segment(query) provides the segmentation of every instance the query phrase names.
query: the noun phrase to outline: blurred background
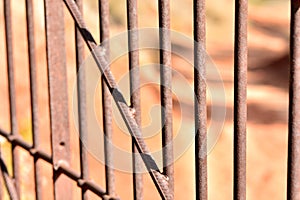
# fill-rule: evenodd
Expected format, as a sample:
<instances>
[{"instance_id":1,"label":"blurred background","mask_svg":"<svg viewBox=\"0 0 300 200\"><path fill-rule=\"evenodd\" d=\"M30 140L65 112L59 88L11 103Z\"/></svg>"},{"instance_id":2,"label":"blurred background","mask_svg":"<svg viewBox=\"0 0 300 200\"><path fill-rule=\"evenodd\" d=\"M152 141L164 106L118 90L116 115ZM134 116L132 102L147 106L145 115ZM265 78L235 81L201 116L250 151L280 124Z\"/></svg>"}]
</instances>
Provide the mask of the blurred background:
<instances>
[{"instance_id":1,"label":"blurred background","mask_svg":"<svg viewBox=\"0 0 300 200\"><path fill-rule=\"evenodd\" d=\"M249 0L248 41L249 48L248 67L248 113L247 136L247 199L284 199L286 191L287 157L287 131L289 47L289 1L271 0ZM233 0L221 0L219 1L207 1L206 9L207 23L207 53L219 71L223 81L226 97L226 118L222 132L216 144L208 156L208 185L209 199L232 199L233 183L233 70L234 4ZM19 131L24 138L31 143L31 125L28 58L27 52L25 10L25 1L12 0L12 18L16 92L17 111ZM44 8L43 1L33 0L34 6L36 49L36 60L38 68L38 82L40 126L42 137L42 143L44 150L50 153L50 137L47 76L45 43L44 16ZM195 199L194 166L194 144L175 162L175 199ZM4 24L3 1L0 1L0 92L1 96L0 111L0 128L9 131L9 111ZM171 5L171 29L192 38L193 28L193 0L172 0ZM72 111L72 97L76 75L74 39L74 23L66 8L65 17L61 23L65 25L68 82L69 92L69 106ZM142 115L142 126L156 122L153 117L159 117L159 113L150 116L152 106L159 103L159 87L155 86L141 87ZM110 35L113 36L127 30L126 13L126 1L110 0ZM32 159L28 153L21 150L22 199L34 199L34 184ZM140 28L158 27L158 6L157 1L138 1L138 19ZM84 18L95 39L99 44L99 27L98 4L96 0L84 0ZM132 199L132 174L116 170L116 193L122 199ZM72 154L72 167L79 172L79 151L78 136L73 114L70 110L70 119ZM89 154L90 178L105 188L104 165L98 161L94 155ZM172 68L181 73L192 86L193 82L192 69L186 61L178 56L172 56ZM130 152L131 144L130 138L115 121L113 142L122 149ZM121 80L128 72L128 56L124 55L113 62L111 66L113 73L117 80ZM43 183L45 199L52 199L52 169L50 165L41 161L43 167ZM185 126L188 132L193 131L193 119L183 119L179 108L174 105L174 135L181 126ZM160 199L149 175L144 174L144 191L145 199ZM158 63L158 51L142 50L140 54L140 66L149 63ZM95 92L95 108L100 125L101 123L101 89L100 84ZM1 154L7 163L11 163L10 145L1 137ZM160 149L160 133L146 140L151 150ZM74 182L74 199L79 199L80 191ZM181 43L174 41L178 47L190 48ZM141 74L141 78L148 78L147 74ZM84 55L89 56L87 47ZM155 71L148 74L159 75ZM11 174L11 164L7 165ZM97 197L90 193L92 199ZM192 100L188 105L193 106ZM8 194L3 194L6 199Z\"/></svg>"}]
</instances>

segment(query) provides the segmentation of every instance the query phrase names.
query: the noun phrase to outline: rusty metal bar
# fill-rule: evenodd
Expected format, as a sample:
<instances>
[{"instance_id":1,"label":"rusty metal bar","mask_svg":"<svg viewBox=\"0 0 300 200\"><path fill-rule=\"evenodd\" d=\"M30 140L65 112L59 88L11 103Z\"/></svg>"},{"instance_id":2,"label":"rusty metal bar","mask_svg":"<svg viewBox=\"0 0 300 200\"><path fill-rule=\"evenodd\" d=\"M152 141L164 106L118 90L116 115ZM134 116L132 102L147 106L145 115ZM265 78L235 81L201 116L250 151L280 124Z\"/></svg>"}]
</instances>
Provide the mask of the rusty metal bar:
<instances>
[{"instance_id":1,"label":"rusty metal bar","mask_svg":"<svg viewBox=\"0 0 300 200\"><path fill-rule=\"evenodd\" d=\"M138 19L137 14L138 16L137 0L127 0L127 18L128 40L129 57L130 93L130 103L135 112L135 119L139 127L141 127L141 114L140 95L140 91L139 87L140 85L139 62L138 41ZM138 200L143 199L143 174L139 173L139 169L141 169L141 158L136 147L135 148L134 140L132 137L132 150L133 180L133 193L134 199Z\"/></svg>"},{"instance_id":2,"label":"rusty metal bar","mask_svg":"<svg viewBox=\"0 0 300 200\"><path fill-rule=\"evenodd\" d=\"M105 52L106 50L102 47L98 47L92 35L89 31L75 3L71 0L64 0L67 7L82 35L87 45L90 50L95 61L99 69L103 75L105 81L112 95L124 121L130 133L134 138L135 144L138 150L141 155L150 175L158 190L160 194L163 199L173 199L173 195L169 191L169 185L167 179L164 175L160 173L158 168L154 160L151 155L145 142L141 137L141 133L139 127L136 122L132 115L130 107L127 104L124 97L121 93L118 88L115 80L110 70L107 69L108 63Z\"/></svg>"},{"instance_id":3,"label":"rusty metal bar","mask_svg":"<svg viewBox=\"0 0 300 200\"><path fill-rule=\"evenodd\" d=\"M248 0L235 0L235 33L234 56L234 199L246 199L246 134L247 112L247 56L248 52L247 43L247 26L248 4Z\"/></svg>"},{"instance_id":4,"label":"rusty metal bar","mask_svg":"<svg viewBox=\"0 0 300 200\"><path fill-rule=\"evenodd\" d=\"M194 83L195 101L194 99L195 107L195 161L196 195L196 199L200 199L207 200L207 117L206 94L206 54L205 50L206 46L206 29L205 22L206 24L205 9L205 0L194 0L194 65Z\"/></svg>"},{"instance_id":5,"label":"rusty metal bar","mask_svg":"<svg viewBox=\"0 0 300 200\"><path fill-rule=\"evenodd\" d=\"M45 0L46 18L46 33L47 55L48 73L50 104L50 113L52 152L53 166L60 162L65 162L69 164L70 158L69 118L68 107L68 92L67 85L66 62L65 42L64 35L64 24L61 20L64 18L63 7L63 3L60 1ZM60 174L56 173L55 168L53 171L54 193L55 199L72 199L72 188L71 184L66 177L59 177Z\"/></svg>"},{"instance_id":6,"label":"rusty metal bar","mask_svg":"<svg viewBox=\"0 0 300 200\"><path fill-rule=\"evenodd\" d=\"M115 191L114 171L112 167L113 163L113 153L111 144L113 131L112 126L112 100L109 89L105 81L103 76L101 77L102 87L102 111L104 136L105 138L104 142L105 164L106 162L105 168L106 192L110 195L114 195ZM102 47L106 49L105 56L109 59L110 54L109 53L110 46L108 41L109 39L109 1L105 0L99 0L99 13L100 17L99 21L100 25L100 43L104 42ZM109 69L109 66L106 67Z\"/></svg>"},{"instance_id":7,"label":"rusty metal bar","mask_svg":"<svg viewBox=\"0 0 300 200\"><path fill-rule=\"evenodd\" d=\"M4 185L6 186L9 196L11 200L17 200L19 199L19 195L17 193L16 186L15 188L14 180L9 176L7 168L2 158L0 156L0 160L1 172L0 172L2 176L4 181Z\"/></svg>"},{"instance_id":8,"label":"rusty metal bar","mask_svg":"<svg viewBox=\"0 0 300 200\"><path fill-rule=\"evenodd\" d=\"M87 141L88 131L87 127L86 106L86 74L84 69L79 69L82 64L84 60L84 45L80 31L76 28L76 24L75 26L75 37L76 57L76 61L77 81L78 103L78 117L79 131L80 139L79 143L80 155L80 173L81 171L80 178L86 181L89 177L88 156L88 154L87 150L84 146L83 141ZM83 200L87 200L88 198L88 193L86 188L82 186L81 197ZM82 0L76 0L76 3L81 13L83 12L82 9L83 9Z\"/></svg>"},{"instance_id":9,"label":"rusty metal bar","mask_svg":"<svg viewBox=\"0 0 300 200\"><path fill-rule=\"evenodd\" d=\"M34 26L33 5L32 0L27 0L26 3L26 15L27 35L28 49L29 57L30 79L30 84L31 106L31 116L32 130L33 148L39 148L39 127L38 109L38 105L37 82L37 77L35 57L35 49L34 30ZM42 199L42 191L41 187L42 183L41 174L41 167L38 162L38 157L34 156L34 169L35 187L35 191L36 199Z\"/></svg>"},{"instance_id":10,"label":"rusty metal bar","mask_svg":"<svg viewBox=\"0 0 300 200\"><path fill-rule=\"evenodd\" d=\"M0 129L0 135L6 138L9 142L26 150L32 155L42 159L49 163L52 163L52 159L50 155L47 154L41 150L35 148L31 145L26 142L27 141L22 140L19 135L15 136L14 136L9 133L5 132L5 131Z\"/></svg>"},{"instance_id":11,"label":"rusty metal bar","mask_svg":"<svg viewBox=\"0 0 300 200\"><path fill-rule=\"evenodd\" d=\"M159 24L160 32L159 30L160 52L160 85L161 105L163 108L161 112L162 136L163 158L163 173L168 177L169 189L170 194L173 199L174 188L174 184L173 149L173 138L172 115L172 82L171 59L171 50L170 27L170 4L169 0L159 0Z\"/></svg>"},{"instance_id":12,"label":"rusty metal bar","mask_svg":"<svg viewBox=\"0 0 300 200\"><path fill-rule=\"evenodd\" d=\"M6 51L6 59L7 63L8 79L9 94L10 112L10 122L11 134L14 136L18 135L18 127L16 111L16 97L15 92L14 71L13 54L12 33L11 12L11 4L10 0L4 0L4 9L5 25L5 29ZM12 154L13 160L12 158L13 174L14 182L16 187L16 191L18 196L20 195L20 189L19 160L18 150L16 146L12 143Z\"/></svg>"},{"instance_id":13,"label":"rusty metal bar","mask_svg":"<svg viewBox=\"0 0 300 200\"><path fill-rule=\"evenodd\" d=\"M32 155L42 159L49 163L52 163L52 158L44 152L38 149L34 148L34 147L23 140L21 139L19 135L14 136L9 133L5 132L5 131L0 129L0 135L6 138L9 142L26 150Z\"/></svg>"},{"instance_id":14,"label":"rusty metal bar","mask_svg":"<svg viewBox=\"0 0 300 200\"><path fill-rule=\"evenodd\" d=\"M288 162L287 185L287 199L293 200L300 199L300 155L299 151L300 143L300 83L300 0L291 0L291 10L290 33L290 71L289 106L289 121L288 152Z\"/></svg>"},{"instance_id":15,"label":"rusty metal bar","mask_svg":"<svg viewBox=\"0 0 300 200\"><path fill-rule=\"evenodd\" d=\"M62 173L64 174L73 180L76 181L79 187L87 189L93 192L97 195L103 198L112 199L119 199L117 198L106 194L105 190L104 190L91 180L82 179L80 174L79 174L71 169L65 162L59 162L55 164L54 165L54 169L58 174ZM50 164L53 164L51 156L41 150L37 149L36 149L18 136L14 136L0 129L0 135L6 138L9 142L26 150L34 157L37 157L38 159L42 159Z\"/></svg>"},{"instance_id":16,"label":"rusty metal bar","mask_svg":"<svg viewBox=\"0 0 300 200\"><path fill-rule=\"evenodd\" d=\"M103 198L101 199L118 200L118 198L111 196L106 193L106 191L101 188L95 183L93 181L81 179L81 175L74 171L70 169L68 165L64 162L60 162L55 165L54 164L54 168L58 174L63 173L73 180L76 181L78 186L86 190L87 189L91 190L93 192L97 195L101 197Z\"/></svg>"}]
</instances>

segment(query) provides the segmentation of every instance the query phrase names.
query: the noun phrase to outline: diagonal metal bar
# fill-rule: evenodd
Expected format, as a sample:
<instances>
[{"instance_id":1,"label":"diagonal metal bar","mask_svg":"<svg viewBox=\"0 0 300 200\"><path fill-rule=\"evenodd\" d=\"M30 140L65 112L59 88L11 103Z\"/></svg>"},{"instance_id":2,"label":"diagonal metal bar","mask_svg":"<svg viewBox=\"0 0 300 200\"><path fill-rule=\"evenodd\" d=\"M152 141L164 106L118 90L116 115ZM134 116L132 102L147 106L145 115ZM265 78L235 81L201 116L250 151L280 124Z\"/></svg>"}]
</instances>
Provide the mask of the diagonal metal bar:
<instances>
[{"instance_id":1,"label":"diagonal metal bar","mask_svg":"<svg viewBox=\"0 0 300 200\"><path fill-rule=\"evenodd\" d=\"M248 0L235 0L235 29L234 62L234 199L242 200L246 199L246 135L247 113L247 50L248 52L247 43L247 26L248 4Z\"/></svg>"},{"instance_id":2,"label":"diagonal metal bar","mask_svg":"<svg viewBox=\"0 0 300 200\"><path fill-rule=\"evenodd\" d=\"M130 103L135 112L135 119L139 127L141 127L141 115L140 94L140 90L139 88L140 84L139 61L139 54L138 47L139 43L138 39L138 19L137 15L138 10L137 5L137 0L127 0L127 19L128 41L128 47L129 51L128 55L129 59L130 91ZM134 199L137 200L143 199L143 175L139 172L141 168L142 161L137 149L132 138L132 154L133 176L133 189Z\"/></svg>"},{"instance_id":3,"label":"diagonal metal bar","mask_svg":"<svg viewBox=\"0 0 300 200\"><path fill-rule=\"evenodd\" d=\"M287 186L287 199L294 200L300 199L300 0L291 0L291 8L290 41L290 77L289 100L289 121L288 152L288 163Z\"/></svg>"},{"instance_id":4,"label":"diagonal metal bar","mask_svg":"<svg viewBox=\"0 0 300 200\"><path fill-rule=\"evenodd\" d=\"M152 157L145 142L141 136L141 133L139 127L136 122L131 113L130 108L127 104L123 96L120 92L118 88L115 80L109 69L107 68L108 64L107 58L105 56L105 50L103 47L97 48L97 45L93 37L84 22L79 10L77 6L73 0L64 0L67 7L82 35L87 45L90 50L95 61L98 67L101 72L108 87L127 127L131 135L133 136L135 144L139 151L152 179L154 182L160 194L163 199L172 199L173 197L169 190L169 185L167 179L164 175L160 173L155 161Z\"/></svg>"}]
</instances>

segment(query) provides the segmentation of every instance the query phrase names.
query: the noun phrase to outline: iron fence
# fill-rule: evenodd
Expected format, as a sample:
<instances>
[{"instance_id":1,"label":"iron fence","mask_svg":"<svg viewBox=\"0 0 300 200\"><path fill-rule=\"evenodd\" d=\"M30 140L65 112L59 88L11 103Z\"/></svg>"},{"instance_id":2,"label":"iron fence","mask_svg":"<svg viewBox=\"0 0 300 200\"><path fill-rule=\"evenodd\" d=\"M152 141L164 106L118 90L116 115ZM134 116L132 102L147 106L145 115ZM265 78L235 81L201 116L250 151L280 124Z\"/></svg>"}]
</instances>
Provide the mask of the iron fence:
<instances>
[{"instance_id":1,"label":"iron fence","mask_svg":"<svg viewBox=\"0 0 300 200\"><path fill-rule=\"evenodd\" d=\"M130 89L133 94L129 106L117 85L108 65L108 56L109 43L98 48L92 33L87 26L82 16L82 0L68 0L58 1L44 0L45 8L47 60L49 83L51 134L51 156L41 150L40 138L41 133L38 121L37 92L37 71L33 14L33 5L32 0L26 0L26 11L27 33L30 73L30 89L32 124L32 144L25 141L19 134L16 111L16 92L14 80L14 72L15 68L13 58L11 0L4 0L6 55L8 77L11 132L0 130L0 134L11 143L13 174L9 175L5 162L1 158L1 170L5 185L11 199L20 199L20 159L16 148L20 147L26 150L34 159L35 195L37 199L42 199L41 165L36 164L40 158L53 166L54 199L72 199L72 188L69 179L73 180L82 191L82 199L88 199L87 191L91 191L103 199L117 199L114 172L112 167L113 151L110 143L105 140L104 148L105 156L105 189L89 179L89 173L87 157L87 151L80 139L80 174L69 166L70 156L68 93L66 82L65 28L61 22L64 6L66 6L76 25L76 65L78 70L84 59L84 42L85 42L102 74L102 87L103 127L104 133L108 140L112 140L112 100L114 100L132 137L132 153L139 153L140 157L133 156L133 168L134 172L144 163L162 199L174 199L174 168L172 164L174 158L172 141L172 98L171 83L172 75L169 68L171 59L170 21L170 0L159 0L159 26L162 30L159 35L160 47L161 105L164 109L161 113L163 127L162 132L163 161L165 167L160 171L147 146L141 135L141 110L139 86L139 53L136 49L139 44L137 16L137 0L127 0L127 13L129 56L129 63L130 69L137 69L130 72ZM247 113L247 17L248 4L247 0L235 0L234 75L234 199L246 199L246 135ZM207 117L205 56L202 49L206 44L205 11L205 0L194 0L194 38L196 42L194 48L194 90L196 97L194 106L195 110L195 165L196 199L208 199L207 190ZM289 129L288 150L287 199L300 199L300 155L299 151L300 141L300 44L300 0L291 0L290 53L291 64L290 68ZM80 138L87 138L87 119L83 116L86 111L85 92L85 74L81 73L78 78L78 92L79 128ZM109 0L99 0L100 22L100 43L109 38ZM133 173L133 186L134 199L143 199L143 185L142 176L137 173ZM132 116L132 107L136 115ZM60 177L61 173L68 177ZM204 151L205 156L201 155Z\"/></svg>"}]
</instances>

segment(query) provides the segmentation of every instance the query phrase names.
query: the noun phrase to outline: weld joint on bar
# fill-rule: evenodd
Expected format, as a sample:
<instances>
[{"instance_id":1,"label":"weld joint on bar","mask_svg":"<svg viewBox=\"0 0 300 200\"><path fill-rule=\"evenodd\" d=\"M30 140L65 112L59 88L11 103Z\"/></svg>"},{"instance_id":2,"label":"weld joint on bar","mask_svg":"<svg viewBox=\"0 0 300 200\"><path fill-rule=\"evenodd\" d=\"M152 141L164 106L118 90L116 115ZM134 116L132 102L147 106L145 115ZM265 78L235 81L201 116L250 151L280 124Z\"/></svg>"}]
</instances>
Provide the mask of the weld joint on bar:
<instances>
[{"instance_id":1,"label":"weld joint on bar","mask_svg":"<svg viewBox=\"0 0 300 200\"><path fill-rule=\"evenodd\" d=\"M106 194L102 196L102 199L105 200L120 200L120 198L114 197L110 197L112 196Z\"/></svg>"},{"instance_id":2,"label":"weld joint on bar","mask_svg":"<svg viewBox=\"0 0 300 200\"><path fill-rule=\"evenodd\" d=\"M15 144L17 139L19 139L19 136L17 135L11 135L13 134L9 135L6 137L9 142L13 144Z\"/></svg>"},{"instance_id":3,"label":"weld joint on bar","mask_svg":"<svg viewBox=\"0 0 300 200\"><path fill-rule=\"evenodd\" d=\"M58 162L54 163L53 162L53 167L55 171L59 171L61 169L65 169L69 167L69 163L67 161L63 160L58 160Z\"/></svg>"}]
</instances>

